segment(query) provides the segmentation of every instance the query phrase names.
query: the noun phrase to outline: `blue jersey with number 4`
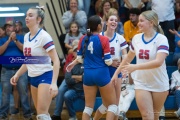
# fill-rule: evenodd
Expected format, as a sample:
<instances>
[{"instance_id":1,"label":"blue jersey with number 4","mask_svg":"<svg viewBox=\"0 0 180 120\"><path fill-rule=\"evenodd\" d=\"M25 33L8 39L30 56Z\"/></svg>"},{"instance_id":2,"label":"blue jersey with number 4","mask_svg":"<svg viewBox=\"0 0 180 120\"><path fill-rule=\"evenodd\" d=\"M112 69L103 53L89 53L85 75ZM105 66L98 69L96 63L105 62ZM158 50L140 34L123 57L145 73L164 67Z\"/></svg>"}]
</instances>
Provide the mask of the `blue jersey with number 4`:
<instances>
[{"instance_id":1,"label":"blue jersey with number 4","mask_svg":"<svg viewBox=\"0 0 180 120\"><path fill-rule=\"evenodd\" d=\"M94 35L94 34L90 36L88 41L87 42L86 44L85 41L86 40L88 36L84 35L86 36L81 37L80 41L79 42L77 55L81 57L82 57L83 53L84 48L85 49L84 56L84 68L98 68L102 67L107 66L105 63L106 60L110 60L111 58L110 54L110 50L109 41L107 37L100 35L96 35L98 34Z\"/></svg>"}]
</instances>

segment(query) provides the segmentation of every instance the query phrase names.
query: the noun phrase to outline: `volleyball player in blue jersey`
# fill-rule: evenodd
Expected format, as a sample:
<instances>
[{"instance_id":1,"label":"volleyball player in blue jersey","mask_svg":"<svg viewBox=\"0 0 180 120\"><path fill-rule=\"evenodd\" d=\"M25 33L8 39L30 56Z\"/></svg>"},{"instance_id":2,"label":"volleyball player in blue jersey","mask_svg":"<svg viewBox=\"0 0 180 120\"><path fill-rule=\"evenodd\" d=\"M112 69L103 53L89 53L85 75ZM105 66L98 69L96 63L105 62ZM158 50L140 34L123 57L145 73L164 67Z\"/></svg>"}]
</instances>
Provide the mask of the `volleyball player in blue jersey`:
<instances>
[{"instance_id":1,"label":"volleyball player in blue jersey","mask_svg":"<svg viewBox=\"0 0 180 120\"><path fill-rule=\"evenodd\" d=\"M115 87L113 85L110 81L110 76L108 66L112 64L112 60L110 55L110 51L109 42L108 38L100 35L99 34L102 28L100 16L95 15L95 16L90 17L88 21L88 28L87 35L83 36L80 40L78 47L78 53L77 59L73 61L70 65L67 66L67 70L70 71L73 67L73 66L79 62L83 62L84 66L84 71L83 84L85 95L85 110L84 108L82 119L85 120L89 120L91 115L92 115L94 105L97 91L99 87L99 90L105 106L108 106L106 120L112 120L114 117L117 110L116 99Z\"/></svg>"}]
</instances>

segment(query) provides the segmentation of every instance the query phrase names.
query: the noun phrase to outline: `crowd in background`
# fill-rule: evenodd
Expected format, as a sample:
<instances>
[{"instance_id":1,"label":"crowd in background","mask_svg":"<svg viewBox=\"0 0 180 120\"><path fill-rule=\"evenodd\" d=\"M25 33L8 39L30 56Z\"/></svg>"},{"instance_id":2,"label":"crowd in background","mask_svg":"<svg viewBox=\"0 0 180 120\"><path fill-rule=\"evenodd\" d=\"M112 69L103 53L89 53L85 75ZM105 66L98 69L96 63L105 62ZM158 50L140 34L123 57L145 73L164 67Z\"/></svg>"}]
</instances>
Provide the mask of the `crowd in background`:
<instances>
[{"instance_id":1,"label":"crowd in background","mask_svg":"<svg viewBox=\"0 0 180 120\"><path fill-rule=\"evenodd\" d=\"M81 63L77 64L72 70L71 72L65 70L67 65L77 58L77 49L79 40L82 36L87 34L88 27L87 26L89 18L94 15L98 15L100 18L102 27L100 31L102 32L101 34L105 33L109 29L108 14L118 15L117 22L117 27L115 32L123 36L128 45L130 46L133 38L135 35L141 33L138 26L139 20L139 16L143 11L151 10L155 12L158 16L159 22L157 26L162 28L164 34L167 38L169 45L169 52L174 53L173 60L173 64L178 66L178 70L172 74L172 83L170 88L173 89L177 100L177 105L179 109L180 107L178 102L180 98L179 93L179 88L180 68L178 59L180 58L180 36L178 32L180 29L180 2L175 0L164 0L163 5L162 4L162 0L66 0L67 6L67 11L63 14L61 19L66 31L63 41L66 53L65 54L65 59L63 62L63 69L65 77L59 87L58 94L56 98L56 106L53 115L51 116L52 120L61 120L61 113L63 109L63 104L65 101L69 116L69 120L77 120L76 116L75 111L73 107L73 101L79 98L83 98L84 96L83 85L82 81L83 77L83 68ZM10 114L15 114L19 113L20 109L20 102L23 109L23 115L27 120L31 120L32 109L30 104L26 101L31 101L31 98L28 98L28 77L25 73L22 83L18 82L21 85L13 86L8 83L8 78L12 75L21 67L19 66L2 66L7 69L5 69L1 69L1 84L8 88L4 93L6 97L2 98L1 102L2 102L0 109L0 116L6 112L5 116L7 116L9 108L8 105L10 102L10 95L12 88L15 103L14 107L10 109ZM0 45L2 48L3 40L8 40L9 37L14 39L8 41L14 43L9 44L17 47L13 49L15 53L10 53L9 55L19 54L24 55L19 50L21 49L23 42L24 35L22 22L17 20L18 21L7 21L4 26L0 27ZM126 114L132 101L135 97L133 79L133 74L129 75L130 83L126 84L126 87L129 92L125 96L123 91L121 94L119 104L121 105L119 117L123 120L127 119ZM12 72L9 77L5 76L2 74L10 69ZM159 119L161 120L165 120L165 114L161 113ZM175 112L176 117L180 117L180 109ZM4 56L4 50L3 52L0 47L0 55ZM179 39L175 39L175 35L179 37ZM123 100L128 101L124 104ZM109 33L104 35L108 37ZM127 47L127 51L129 51L129 47ZM112 35L108 38L111 39Z\"/></svg>"}]
</instances>

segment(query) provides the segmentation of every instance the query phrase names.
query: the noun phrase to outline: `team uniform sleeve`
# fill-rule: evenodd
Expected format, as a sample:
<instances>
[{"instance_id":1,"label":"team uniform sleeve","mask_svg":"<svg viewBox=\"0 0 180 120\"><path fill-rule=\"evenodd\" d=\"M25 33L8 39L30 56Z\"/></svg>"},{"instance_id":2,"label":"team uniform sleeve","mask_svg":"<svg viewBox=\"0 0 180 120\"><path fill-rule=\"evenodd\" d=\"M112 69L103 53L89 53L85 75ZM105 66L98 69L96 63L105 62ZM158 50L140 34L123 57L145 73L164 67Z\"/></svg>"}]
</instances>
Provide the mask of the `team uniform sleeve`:
<instances>
[{"instance_id":1,"label":"team uniform sleeve","mask_svg":"<svg viewBox=\"0 0 180 120\"><path fill-rule=\"evenodd\" d=\"M55 48L54 43L50 35L44 35L43 39L42 37L43 41L42 39L42 44L43 48L47 51L45 52L48 52L53 49Z\"/></svg>"},{"instance_id":2,"label":"team uniform sleeve","mask_svg":"<svg viewBox=\"0 0 180 120\"><path fill-rule=\"evenodd\" d=\"M83 63L83 59L82 56L83 52L82 54L83 50L82 42L85 36L82 36L80 39L78 44L77 57L78 62Z\"/></svg>"},{"instance_id":3,"label":"team uniform sleeve","mask_svg":"<svg viewBox=\"0 0 180 120\"><path fill-rule=\"evenodd\" d=\"M101 41L102 46L104 55L104 60L107 65L111 65L112 63L112 59L110 53L110 46L109 41L107 37L101 36L99 34L99 37Z\"/></svg>"},{"instance_id":4,"label":"team uniform sleeve","mask_svg":"<svg viewBox=\"0 0 180 120\"><path fill-rule=\"evenodd\" d=\"M128 47L128 45L124 37L119 35L119 38L121 50L122 50Z\"/></svg>"},{"instance_id":5,"label":"team uniform sleeve","mask_svg":"<svg viewBox=\"0 0 180 120\"><path fill-rule=\"evenodd\" d=\"M131 52L135 53L134 47L134 43L136 42L134 42L136 38L134 37L133 36L132 42L131 42L129 47L130 51L133 51Z\"/></svg>"},{"instance_id":6,"label":"team uniform sleeve","mask_svg":"<svg viewBox=\"0 0 180 120\"><path fill-rule=\"evenodd\" d=\"M169 46L167 38L163 35L159 36L161 37L157 43L157 53L163 52L169 54Z\"/></svg>"}]
</instances>

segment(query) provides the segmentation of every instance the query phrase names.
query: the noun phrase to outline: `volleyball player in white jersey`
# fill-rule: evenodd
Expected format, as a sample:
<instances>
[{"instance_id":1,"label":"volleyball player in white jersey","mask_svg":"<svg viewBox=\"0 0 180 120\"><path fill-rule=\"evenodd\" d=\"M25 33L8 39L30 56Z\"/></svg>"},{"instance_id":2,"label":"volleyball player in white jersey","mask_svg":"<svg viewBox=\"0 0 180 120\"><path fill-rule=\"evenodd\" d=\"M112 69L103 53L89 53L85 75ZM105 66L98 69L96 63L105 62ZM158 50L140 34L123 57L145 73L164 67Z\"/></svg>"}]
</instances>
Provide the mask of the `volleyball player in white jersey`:
<instances>
[{"instance_id":1,"label":"volleyball player in white jersey","mask_svg":"<svg viewBox=\"0 0 180 120\"><path fill-rule=\"evenodd\" d=\"M37 110L37 120L51 120L51 119L48 112L49 107L51 103L52 98L56 96L58 92L57 84L57 80L59 72L59 67L60 65L57 53L51 37L48 33L41 28L43 24L44 20L44 11L43 7L38 7L38 6L34 8L30 8L27 12L25 20L26 20L26 25L29 29L31 31L27 33L24 38L24 42L23 51L25 56L46 56L46 63L44 64L23 64L19 70L17 72L11 79L11 84L16 85L18 79L22 74L28 70L28 76L30 77L31 89L32 96L36 110ZM53 63L53 68L51 64L51 63L51 59ZM43 61L45 59L41 59L39 60Z\"/></svg>"},{"instance_id":2,"label":"volleyball player in white jersey","mask_svg":"<svg viewBox=\"0 0 180 120\"><path fill-rule=\"evenodd\" d=\"M106 19L107 30L104 32L103 32L99 34L105 36L109 38L110 48L111 57L113 60L113 62L111 66L107 66L109 67L110 76L112 77L114 73L119 65L121 61L121 57L123 56L123 58L127 55L127 51L126 49L128 46L124 37L115 32L116 28L117 28L118 20L118 13L116 9L112 8L111 8L107 14ZM94 115L94 120L98 120L100 119L102 115L106 113L107 107L102 104L98 109L96 112L95 117ZM120 103L119 102L120 93L121 89L121 80L120 80L122 76L119 73L118 78L119 78L118 82L115 87L116 89L116 104ZM115 120L119 118L118 117L119 111L117 111Z\"/></svg>"},{"instance_id":3,"label":"volleyball player in white jersey","mask_svg":"<svg viewBox=\"0 0 180 120\"><path fill-rule=\"evenodd\" d=\"M161 28L158 23L158 17L156 13L152 11L147 11L142 13L139 17L139 24L138 22L139 30L143 33L138 34L133 37L131 47L130 45L130 50L128 53L127 57L123 60L113 76L112 80L111 81L116 84L118 76L118 75L122 70L126 70L130 73L134 71L135 72L135 76L133 77L134 81L135 87L136 102L140 111L143 120L158 120L159 118L159 113L165 101L168 94L169 86L169 82L167 73L166 69L165 60L166 56L170 53L168 51L169 47L167 39L163 34L163 32ZM132 61L135 56L136 56L136 60L137 64L128 64Z\"/></svg>"}]
</instances>

